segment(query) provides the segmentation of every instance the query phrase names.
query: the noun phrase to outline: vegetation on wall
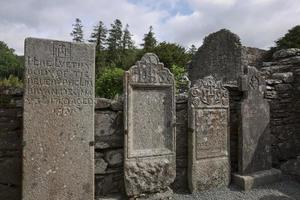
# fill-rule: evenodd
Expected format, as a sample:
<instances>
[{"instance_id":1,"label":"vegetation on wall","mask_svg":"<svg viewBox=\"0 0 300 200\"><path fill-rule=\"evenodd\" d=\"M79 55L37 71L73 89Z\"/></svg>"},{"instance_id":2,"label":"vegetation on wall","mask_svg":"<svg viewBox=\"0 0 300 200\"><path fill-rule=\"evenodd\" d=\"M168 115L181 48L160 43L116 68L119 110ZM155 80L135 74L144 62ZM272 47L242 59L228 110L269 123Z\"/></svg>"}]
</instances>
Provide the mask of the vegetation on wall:
<instances>
[{"instance_id":1,"label":"vegetation on wall","mask_svg":"<svg viewBox=\"0 0 300 200\"><path fill-rule=\"evenodd\" d=\"M289 30L288 31L284 36L280 38L276 41L275 42L276 45L273 47L271 47L265 56L265 61L271 61L273 53L277 51L282 49L295 48L300 48L300 25L296 25L298 26L295 26Z\"/></svg>"}]
</instances>

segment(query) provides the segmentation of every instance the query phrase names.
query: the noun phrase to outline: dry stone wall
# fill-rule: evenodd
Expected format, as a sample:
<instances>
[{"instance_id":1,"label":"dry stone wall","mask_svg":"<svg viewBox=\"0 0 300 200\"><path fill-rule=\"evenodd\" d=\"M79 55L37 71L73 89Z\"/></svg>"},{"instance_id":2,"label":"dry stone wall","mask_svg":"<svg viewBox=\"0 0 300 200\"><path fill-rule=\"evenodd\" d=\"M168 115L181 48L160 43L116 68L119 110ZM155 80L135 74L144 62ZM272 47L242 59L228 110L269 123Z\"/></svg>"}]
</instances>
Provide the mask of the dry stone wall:
<instances>
[{"instance_id":1,"label":"dry stone wall","mask_svg":"<svg viewBox=\"0 0 300 200\"><path fill-rule=\"evenodd\" d=\"M281 168L284 173L290 174L300 180L300 158L299 160L300 150L300 58L299 50L293 50L283 51L275 54L272 62L264 63L262 70L267 83L265 96L268 100L270 105L270 124L272 140L272 158L273 167ZM123 173L123 104L122 99L118 100L96 99L95 110L95 181L96 197L101 197L110 194L124 194ZM21 153L22 121L22 90L0 89L0 195L0 199L20 200L21 188ZM175 192L187 191L187 101L186 96L180 95L176 100L176 178L171 187ZM237 171L237 130L238 116L237 111L242 95L240 91L235 87L228 87L230 94L230 138L231 172Z\"/></svg>"},{"instance_id":2,"label":"dry stone wall","mask_svg":"<svg viewBox=\"0 0 300 200\"><path fill-rule=\"evenodd\" d=\"M265 96L269 100L270 108L270 123L272 139L272 152L273 166L279 167L288 160L295 159L300 155L300 49L290 49L286 50L282 50L274 53L272 61L264 63L262 69L261 69L265 76L267 85L267 90ZM287 170L283 168L283 172L287 172ZM300 176L299 169L298 172Z\"/></svg>"},{"instance_id":3,"label":"dry stone wall","mask_svg":"<svg viewBox=\"0 0 300 200\"><path fill-rule=\"evenodd\" d=\"M22 125L22 91L17 89L16 90L4 89L0 91L0 175L0 199L19 200L21 199L21 147Z\"/></svg>"},{"instance_id":4,"label":"dry stone wall","mask_svg":"<svg viewBox=\"0 0 300 200\"><path fill-rule=\"evenodd\" d=\"M117 100L112 100L100 98L96 98L95 101L95 197L101 197L111 195L124 195L125 191L124 187L123 158L124 135L123 128L123 106L122 97ZM17 90L1 89L0 92L0 160L0 199L21 200L21 148L22 126L22 100L23 94L22 90ZM187 191L187 100L186 96L181 96L177 98L176 111L176 136L177 140L176 151L176 178L171 187L174 191Z\"/></svg>"}]
</instances>

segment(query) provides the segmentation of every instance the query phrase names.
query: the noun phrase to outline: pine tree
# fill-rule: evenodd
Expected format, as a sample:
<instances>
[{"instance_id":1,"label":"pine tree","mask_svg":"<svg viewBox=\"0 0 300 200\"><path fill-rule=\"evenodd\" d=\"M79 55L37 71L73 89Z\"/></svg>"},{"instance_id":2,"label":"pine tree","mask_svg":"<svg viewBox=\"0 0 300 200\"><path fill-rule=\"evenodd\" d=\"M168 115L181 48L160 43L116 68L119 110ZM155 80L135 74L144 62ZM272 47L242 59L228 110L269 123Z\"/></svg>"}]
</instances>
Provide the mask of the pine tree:
<instances>
[{"instance_id":1,"label":"pine tree","mask_svg":"<svg viewBox=\"0 0 300 200\"><path fill-rule=\"evenodd\" d=\"M84 41L83 36L83 28L82 30L83 26L81 20L78 18L75 19L75 24L72 24L73 28L73 31L69 34L73 37L73 41L76 42L82 42Z\"/></svg>"},{"instance_id":2,"label":"pine tree","mask_svg":"<svg viewBox=\"0 0 300 200\"><path fill-rule=\"evenodd\" d=\"M96 51L99 52L105 49L106 38L107 34L107 30L103 22L101 21L99 21L98 25L95 26L92 33L91 34L89 42L97 44L96 45Z\"/></svg>"},{"instance_id":3,"label":"pine tree","mask_svg":"<svg viewBox=\"0 0 300 200\"><path fill-rule=\"evenodd\" d=\"M129 31L129 26L127 23L123 32L122 43L122 48L123 50L128 49L133 49L134 47L134 42L131 37L132 36L130 32Z\"/></svg>"},{"instance_id":4,"label":"pine tree","mask_svg":"<svg viewBox=\"0 0 300 200\"><path fill-rule=\"evenodd\" d=\"M143 46L143 50L146 52L148 52L153 51L153 50L157 44L157 41L155 37L154 38L153 28L151 25L149 28L149 32L146 34L145 34L143 39L144 43L140 45Z\"/></svg>"},{"instance_id":5,"label":"pine tree","mask_svg":"<svg viewBox=\"0 0 300 200\"><path fill-rule=\"evenodd\" d=\"M107 40L108 50L108 62L112 63L113 64L117 64L120 60L120 51L122 47L122 37L123 33L122 28L122 24L120 20L118 19L116 19L112 25L111 23L111 29L107 32L109 32L109 35Z\"/></svg>"},{"instance_id":6,"label":"pine tree","mask_svg":"<svg viewBox=\"0 0 300 200\"><path fill-rule=\"evenodd\" d=\"M125 27L124 31L123 29L122 45L121 60L120 65L123 69L127 69L131 66L136 62L136 56L137 56L136 52L137 52L135 47L134 45L134 41L132 40L132 36L129 30L129 26L128 23Z\"/></svg>"}]
</instances>

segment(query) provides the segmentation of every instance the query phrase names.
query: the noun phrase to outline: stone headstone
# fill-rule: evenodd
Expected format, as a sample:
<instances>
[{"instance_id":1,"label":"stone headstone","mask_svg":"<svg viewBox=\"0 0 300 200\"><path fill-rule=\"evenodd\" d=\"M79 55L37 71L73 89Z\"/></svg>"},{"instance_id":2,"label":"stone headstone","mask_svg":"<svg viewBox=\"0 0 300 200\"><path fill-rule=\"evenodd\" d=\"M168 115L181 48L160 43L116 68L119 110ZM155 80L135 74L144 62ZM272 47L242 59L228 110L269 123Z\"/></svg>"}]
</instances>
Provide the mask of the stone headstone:
<instances>
[{"instance_id":1,"label":"stone headstone","mask_svg":"<svg viewBox=\"0 0 300 200\"><path fill-rule=\"evenodd\" d=\"M189 187L192 192L196 192L219 187L226 186L229 184L230 176L229 145L229 127L228 123L229 119L229 97L227 89L223 87L221 81L216 81L211 75L202 79L198 80L190 90L189 93L188 105L189 117L189 134L188 132L189 150L188 177Z\"/></svg>"},{"instance_id":2,"label":"stone headstone","mask_svg":"<svg viewBox=\"0 0 300 200\"><path fill-rule=\"evenodd\" d=\"M266 88L266 84L264 79L256 68L249 66L245 68L245 74L240 77L239 82L239 87L242 92L243 90L243 98L240 105L240 122L238 130L238 173L234 173L232 177L233 182L241 187L245 190L249 190L254 187L274 182L280 180L281 175L281 171L277 169L272 169L271 147L269 123L270 123L270 118L269 105L266 99L264 99L264 95Z\"/></svg>"},{"instance_id":3,"label":"stone headstone","mask_svg":"<svg viewBox=\"0 0 300 200\"><path fill-rule=\"evenodd\" d=\"M192 60L189 67L189 77L193 85L197 80L205 77L211 75L217 79L215 80L221 80L224 85L232 85L236 86L238 78L242 73L243 58L242 51L242 46L240 42L240 38L236 35L225 29L221 29L220 31L213 33L209 35L205 38L202 46L198 50Z\"/></svg>"},{"instance_id":4,"label":"stone headstone","mask_svg":"<svg viewBox=\"0 0 300 200\"><path fill-rule=\"evenodd\" d=\"M125 73L125 93L124 116L125 138L125 162L124 166L125 184L126 193L130 197L148 196L160 194L169 194L170 190L169 185L174 181L176 174L175 151L175 101L174 95L175 89L173 76L167 68L164 68L163 64L159 62L158 57L154 54L148 53Z\"/></svg>"},{"instance_id":5,"label":"stone headstone","mask_svg":"<svg viewBox=\"0 0 300 200\"><path fill-rule=\"evenodd\" d=\"M94 69L95 51L93 45L41 39L27 38L25 41L25 71L24 82L25 86L24 99L24 116L23 151L23 190L22 192L23 200L35 200L39 199L48 200L94 200Z\"/></svg>"},{"instance_id":6,"label":"stone headstone","mask_svg":"<svg viewBox=\"0 0 300 200\"><path fill-rule=\"evenodd\" d=\"M245 68L245 75L241 76L239 85L240 89L244 93L243 98L241 103L240 116L240 124L238 137L239 143L239 149L238 170L240 174L247 174L252 173L257 171L266 170L270 169L272 164L271 153L270 128L269 130L270 116L269 105L266 99L264 99L264 95L266 88L266 84L264 78L260 74L255 67L249 66Z\"/></svg>"}]
</instances>

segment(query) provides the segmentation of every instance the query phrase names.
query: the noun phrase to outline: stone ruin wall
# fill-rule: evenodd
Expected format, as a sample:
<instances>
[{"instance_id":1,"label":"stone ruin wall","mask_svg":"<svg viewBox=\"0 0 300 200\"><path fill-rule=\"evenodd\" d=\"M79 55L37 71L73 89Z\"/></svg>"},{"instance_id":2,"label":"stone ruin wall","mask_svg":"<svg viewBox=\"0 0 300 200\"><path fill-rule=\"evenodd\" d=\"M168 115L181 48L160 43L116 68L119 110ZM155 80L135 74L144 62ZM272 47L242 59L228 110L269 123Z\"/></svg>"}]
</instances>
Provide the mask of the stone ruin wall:
<instances>
[{"instance_id":1,"label":"stone ruin wall","mask_svg":"<svg viewBox=\"0 0 300 200\"><path fill-rule=\"evenodd\" d=\"M297 52L287 53L283 52L275 54L273 62L264 63L261 70L266 78L267 90L265 97L269 100L271 113L272 154L273 160L273 166L277 168L282 168L284 172L293 175L297 175L293 168L297 162L297 158L300 154L300 50ZM123 176L123 101L114 101L106 99L97 98L95 108L95 188L97 197L121 192L124 193ZM21 177L21 147L22 125L22 91L16 90L1 90L0 109L0 199L20 199ZM187 99L183 96L178 96L176 103L176 161L177 173L175 181L172 185L173 189L178 192L187 191L187 113ZM231 141L230 148L232 171L237 171L237 127L238 119L237 110L241 97L241 93L235 87L230 88L230 113Z\"/></svg>"},{"instance_id":2,"label":"stone ruin wall","mask_svg":"<svg viewBox=\"0 0 300 200\"><path fill-rule=\"evenodd\" d=\"M120 192L124 194L123 173L123 105L122 101L116 101L100 98L96 98L95 113L95 188L96 198L110 194L120 194ZM22 158L21 146L22 134L22 109L23 105L22 98L24 93L20 90L12 90L6 89L0 91L1 96L0 101L0 192L0 199L4 199L17 200L21 199L21 182L22 170L21 166ZM175 191L187 191L187 101L185 97L177 99L176 108L176 139L176 156L177 174L176 179L172 186Z\"/></svg>"},{"instance_id":3,"label":"stone ruin wall","mask_svg":"<svg viewBox=\"0 0 300 200\"><path fill-rule=\"evenodd\" d=\"M272 138L272 152L273 166L282 169L283 172L294 176L300 181L300 101L300 49L289 49L287 50L282 50L275 53L272 61L263 63L261 70L265 76L267 85L267 91L265 95L269 102L270 106L270 123Z\"/></svg>"},{"instance_id":4,"label":"stone ruin wall","mask_svg":"<svg viewBox=\"0 0 300 200\"><path fill-rule=\"evenodd\" d=\"M300 50L295 49L285 50L275 53L272 61L261 64L260 59L265 52L252 48L244 49L247 54L243 54L249 65L254 65L263 72L267 85L267 91L265 95L270 104L271 118L270 124L272 137L272 148L273 166L282 169L284 173L291 174L300 180L299 170L300 168ZM122 101L115 101L97 98L96 100L95 113L95 186L97 197L115 193L124 193L123 176L123 105ZM0 192L0 199L20 199L21 181L21 148L22 126L22 91L16 90L0 90ZM178 97L176 104L176 161L177 173L175 181L172 185L173 189L178 192L187 191L187 110L187 101L185 97ZM232 172L237 171L237 156L238 152L237 143L237 130L239 121L237 111L242 95L235 87L230 87L230 117L231 139L230 144L231 164Z\"/></svg>"}]
</instances>

